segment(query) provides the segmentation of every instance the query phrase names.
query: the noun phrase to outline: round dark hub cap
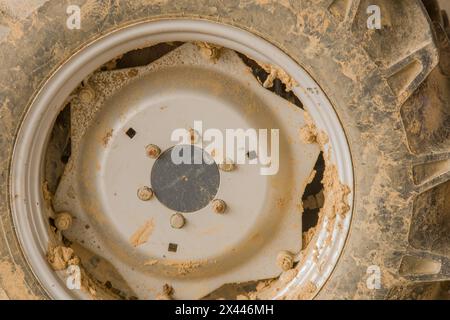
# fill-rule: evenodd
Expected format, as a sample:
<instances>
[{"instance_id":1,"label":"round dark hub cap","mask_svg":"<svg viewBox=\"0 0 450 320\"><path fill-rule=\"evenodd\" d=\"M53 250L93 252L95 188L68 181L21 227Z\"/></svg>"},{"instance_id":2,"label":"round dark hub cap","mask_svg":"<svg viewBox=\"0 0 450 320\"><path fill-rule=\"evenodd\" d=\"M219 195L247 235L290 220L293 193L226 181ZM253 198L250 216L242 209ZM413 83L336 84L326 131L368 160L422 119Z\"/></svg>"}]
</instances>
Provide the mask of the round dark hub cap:
<instances>
[{"instance_id":1,"label":"round dark hub cap","mask_svg":"<svg viewBox=\"0 0 450 320\"><path fill-rule=\"evenodd\" d=\"M220 180L219 168L210 155L198 147L191 145L182 145L173 147L167 150L160 155L154 164L151 173L151 185L158 200L170 209L179 212L195 212L207 206L215 197L218 191Z\"/></svg>"}]
</instances>

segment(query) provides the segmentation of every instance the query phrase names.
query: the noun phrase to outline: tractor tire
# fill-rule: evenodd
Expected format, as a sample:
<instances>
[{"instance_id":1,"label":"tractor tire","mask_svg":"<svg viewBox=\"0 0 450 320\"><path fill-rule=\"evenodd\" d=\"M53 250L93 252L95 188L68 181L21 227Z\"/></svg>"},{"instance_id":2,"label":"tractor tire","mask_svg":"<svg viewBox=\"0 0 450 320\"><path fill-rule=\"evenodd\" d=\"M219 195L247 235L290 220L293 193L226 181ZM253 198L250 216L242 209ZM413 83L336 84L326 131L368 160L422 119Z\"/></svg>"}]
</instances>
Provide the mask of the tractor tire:
<instances>
[{"instance_id":1,"label":"tractor tire","mask_svg":"<svg viewBox=\"0 0 450 320\"><path fill-rule=\"evenodd\" d=\"M36 94L54 72L68 59L87 44L107 34L136 23L170 18L207 20L234 26L258 35L281 49L309 72L330 99L344 129L352 157L354 178L353 212L350 230L344 249L331 275L315 298L320 299L417 299L435 297L441 283L450 280L450 102L449 61L441 60L449 54L447 34L441 17L432 22L422 2L413 0L316 0L294 1L185 0L173 1L133 0L77 0L81 10L81 30L66 29L66 8L74 1L46 0L32 0L24 7L12 1L0 1L0 222L0 297L8 299L46 299L50 298L28 264L17 237L11 213L10 172L12 155L17 132L23 118ZM369 30L367 24L369 4L381 7L382 26L381 30ZM371 278L373 266L380 272L381 284L377 289L366 285Z\"/></svg>"}]
</instances>

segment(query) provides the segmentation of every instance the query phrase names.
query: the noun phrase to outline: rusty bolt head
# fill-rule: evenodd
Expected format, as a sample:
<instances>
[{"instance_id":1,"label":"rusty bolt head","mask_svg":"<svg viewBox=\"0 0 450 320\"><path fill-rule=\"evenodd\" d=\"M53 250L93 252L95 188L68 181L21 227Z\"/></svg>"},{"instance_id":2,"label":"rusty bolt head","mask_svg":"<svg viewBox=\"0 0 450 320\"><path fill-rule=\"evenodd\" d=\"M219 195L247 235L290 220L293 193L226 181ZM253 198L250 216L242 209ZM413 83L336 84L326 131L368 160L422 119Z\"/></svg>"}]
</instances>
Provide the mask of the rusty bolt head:
<instances>
[{"instance_id":1,"label":"rusty bolt head","mask_svg":"<svg viewBox=\"0 0 450 320\"><path fill-rule=\"evenodd\" d=\"M190 130L189 128L189 140L190 144L196 144L200 139L200 134L195 130L191 128Z\"/></svg>"},{"instance_id":2,"label":"rusty bolt head","mask_svg":"<svg viewBox=\"0 0 450 320\"><path fill-rule=\"evenodd\" d=\"M149 157L153 159L154 159L158 158L161 153L161 149L157 146L153 144L151 144L146 147L146 152Z\"/></svg>"},{"instance_id":3,"label":"rusty bolt head","mask_svg":"<svg viewBox=\"0 0 450 320\"><path fill-rule=\"evenodd\" d=\"M66 212L61 212L56 215L54 222L57 229L63 231L68 229L71 227L73 220L73 219L70 213Z\"/></svg>"},{"instance_id":4,"label":"rusty bolt head","mask_svg":"<svg viewBox=\"0 0 450 320\"><path fill-rule=\"evenodd\" d=\"M232 160L228 159L226 159L223 163L219 164L219 169L225 172L230 172L234 170L236 166L235 165Z\"/></svg>"},{"instance_id":5,"label":"rusty bolt head","mask_svg":"<svg viewBox=\"0 0 450 320\"><path fill-rule=\"evenodd\" d=\"M277 259L277 264L283 271L287 271L293 268L294 262L294 256L291 252L287 251L282 251L278 254Z\"/></svg>"},{"instance_id":6,"label":"rusty bolt head","mask_svg":"<svg viewBox=\"0 0 450 320\"><path fill-rule=\"evenodd\" d=\"M153 190L149 187L145 186L138 189L137 194L138 198L143 201L149 201L153 196Z\"/></svg>"},{"instance_id":7,"label":"rusty bolt head","mask_svg":"<svg viewBox=\"0 0 450 320\"><path fill-rule=\"evenodd\" d=\"M185 219L183 215L179 213L178 213L171 215L170 221L171 227L177 229L181 229L185 224Z\"/></svg>"},{"instance_id":8,"label":"rusty bolt head","mask_svg":"<svg viewBox=\"0 0 450 320\"><path fill-rule=\"evenodd\" d=\"M225 201L218 199L214 199L212 203L212 207L215 213L217 213L221 214L225 212L227 208L227 205Z\"/></svg>"},{"instance_id":9,"label":"rusty bolt head","mask_svg":"<svg viewBox=\"0 0 450 320\"><path fill-rule=\"evenodd\" d=\"M95 98L95 91L92 89L88 87L84 87L86 88L81 89L79 93L79 98L82 103L91 103Z\"/></svg>"}]
</instances>

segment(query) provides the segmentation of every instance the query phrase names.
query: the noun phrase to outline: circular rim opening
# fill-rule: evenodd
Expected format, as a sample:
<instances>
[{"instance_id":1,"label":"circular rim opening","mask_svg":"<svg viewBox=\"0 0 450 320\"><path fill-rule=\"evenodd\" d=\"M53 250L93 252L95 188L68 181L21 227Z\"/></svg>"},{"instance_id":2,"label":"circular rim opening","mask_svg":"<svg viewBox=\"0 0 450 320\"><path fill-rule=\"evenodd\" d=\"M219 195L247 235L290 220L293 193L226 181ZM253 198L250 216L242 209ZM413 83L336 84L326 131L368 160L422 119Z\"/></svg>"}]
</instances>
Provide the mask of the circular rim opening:
<instances>
[{"instance_id":1,"label":"circular rim opening","mask_svg":"<svg viewBox=\"0 0 450 320\"><path fill-rule=\"evenodd\" d=\"M42 214L43 206L41 187L42 177L42 166L45 149L53 123L67 98L82 80L101 65L124 53L140 47L147 47L161 42L182 41L186 42L197 41L212 43L235 50L261 62L279 66L284 70L289 70L289 75L300 85L293 90L313 119L318 129L327 132L330 142L325 146L338 171L340 182L348 186L353 190L353 170L350 152L342 126L331 104L320 87L308 74L304 69L279 49L263 39L246 31L230 26L206 21L178 19L139 23L106 35L86 46L61 66L46 82L29 107L18 133L12 159L10 192L12 214L18 237L24 251L26 258L37 278L51 297L58 299L69 299L74 297L57 274L47 263L46 252L49 238L47 222ZM321 288L329 277L342 251L350 225L353 200L351 192L347 199L352 208L344 217L337 217L332 228L328 227L326 219L317 229L315 239L315 248L321 248L318 253L307 249L298 274L285 288L276 294L275 299L285 295L289 290L313 282L317 288ZM332 231L332 243L325 246L330 228ZM315 263L318 256L321 263ZM315 88L314 93L307 89Z\"/></svg>"}]
</instances>

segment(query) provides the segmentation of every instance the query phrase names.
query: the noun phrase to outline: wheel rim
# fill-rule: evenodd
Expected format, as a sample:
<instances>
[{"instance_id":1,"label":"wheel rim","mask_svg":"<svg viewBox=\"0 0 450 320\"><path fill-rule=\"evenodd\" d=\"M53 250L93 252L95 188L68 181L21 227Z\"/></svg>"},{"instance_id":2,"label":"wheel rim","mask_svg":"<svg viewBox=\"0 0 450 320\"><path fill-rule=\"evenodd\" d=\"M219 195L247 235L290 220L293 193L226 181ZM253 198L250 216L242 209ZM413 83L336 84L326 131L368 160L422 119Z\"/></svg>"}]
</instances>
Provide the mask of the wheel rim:
<instances>
[{"instance_id":1,"label":"wheel rim","mask_svg":"<svg viewBox=\"0 0 450 320\"><path fill-rule=\"evenodd\" d=\"M281 51L264 40L245 31L228 26L204 21L182 20L166 20L137 24L110 34L94 42L81 50L55 72L43 87L32 103L22 123L17 139L12 161L11 176L11 204L13 217L19 239L34 273L51 297L61 299L74 298L74 292L67 289L60 277L49 267L45 257L49 239L48 234L48 225L42 213L43 205L40 184L42 180L42 161L51 126L66 99L82 80L98 67L125 52L141 47L163 42L176 41L199 41L218 44L252 57L259 61L279 66L284 70L289 70L289 74L300 85L293 90L310 114L318 128L327 132L329 138L330 156L338 171L341 183L353 187L353 177L350 153L343 130L331 104L316 82L297 64ZM273 298L278 298L299 287L312 282L318 288L322 287L335 265L342 250L350 224L351 211L344 217L339 217L334 221L332 241L326 245L329 228L325 220L316 232L315 246L319 249L307 251L298 272L297 276ZM352 193L347 201L352 204Z\"/></svg>"}]
</instances>

